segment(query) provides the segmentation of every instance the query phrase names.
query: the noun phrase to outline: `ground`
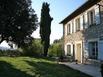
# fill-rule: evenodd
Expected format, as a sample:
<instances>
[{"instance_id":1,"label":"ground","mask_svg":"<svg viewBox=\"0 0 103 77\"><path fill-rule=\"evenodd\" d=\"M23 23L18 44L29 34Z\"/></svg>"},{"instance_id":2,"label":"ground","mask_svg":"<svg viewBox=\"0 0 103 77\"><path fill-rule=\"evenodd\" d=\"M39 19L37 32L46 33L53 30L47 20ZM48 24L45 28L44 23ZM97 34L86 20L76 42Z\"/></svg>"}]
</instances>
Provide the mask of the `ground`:
<instances>
[{"instance_id":1,"label":"ground","mask_svg":"<svg viewBox=\"0 0 103 77\"><path fill-rule=\"evenodd\" d=\"M0 57L0 77L91 77L87 75L78 71L72 69L66 66L57 64L58 63L50 59L38 58L22 57L17 57L13 58L9 57Z\"/></svg>"}]
</instances>

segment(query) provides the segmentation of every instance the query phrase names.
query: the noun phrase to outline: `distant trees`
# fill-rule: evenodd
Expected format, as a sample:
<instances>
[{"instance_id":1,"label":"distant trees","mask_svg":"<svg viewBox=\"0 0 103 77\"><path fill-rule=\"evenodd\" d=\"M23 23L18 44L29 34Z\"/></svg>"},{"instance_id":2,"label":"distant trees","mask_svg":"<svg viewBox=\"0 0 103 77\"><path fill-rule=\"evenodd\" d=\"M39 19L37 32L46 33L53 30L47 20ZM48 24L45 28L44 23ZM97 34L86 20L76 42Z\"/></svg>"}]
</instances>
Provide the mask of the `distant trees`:
<instances>
[{"instance_id":1,"label":"distant trees","mask_svg":"<svg viewBox=\"0 0 103 77\"><path fill-rule=\"evenodd\" d=\"M38 23L37 16L31 6L31 0L1 0L0 3L0 43L5 40L8 42L12 42L18 45L19 46L24 46L25 43L29 43L31 39L31 35L34 30L36 30Z\"/></svg>"},{"instance_id":2,"label":"distant trees","mask_svg":"<svg viewBox=\"0 0 103 77\"><path fill-rule=\"evenodd\" d=\"M35 38L37 39L32 39L32 42L28 45L22 48L23 50L24 57L25 56L34 56L35 57L36 56L37 57L42 55L43 54L42 51L41 39L39 39Z\"/></svg>"},{"instance_id":3,"label":"distant trees","mask_svg":"<svg viewBox=\"0 0 103 77\"><path fill-rule=\"evenodd\" d=\"M42 5L41 14L40 28L41 44L42 43L44 51L44 56L47 56L49 45L50 47L50 41L51 27L51 20L52 22L53 18L52 19L49 13L50 12L49 5L49 4L44 2Z\"/></svg>"},{"instance_id":4,"label":"distant trees","mask_svg":"<svg viewBox=\"0 0 103 77\"><path fill-rule=\"evenodd\" d=\"M63 39L58 39L60 40L55 39L57 40L54 40L53 44L50 46L49 51L49 56L55 56L59 57L63 55L63 41L62 43Z\"/></svg>"}]
</instances>

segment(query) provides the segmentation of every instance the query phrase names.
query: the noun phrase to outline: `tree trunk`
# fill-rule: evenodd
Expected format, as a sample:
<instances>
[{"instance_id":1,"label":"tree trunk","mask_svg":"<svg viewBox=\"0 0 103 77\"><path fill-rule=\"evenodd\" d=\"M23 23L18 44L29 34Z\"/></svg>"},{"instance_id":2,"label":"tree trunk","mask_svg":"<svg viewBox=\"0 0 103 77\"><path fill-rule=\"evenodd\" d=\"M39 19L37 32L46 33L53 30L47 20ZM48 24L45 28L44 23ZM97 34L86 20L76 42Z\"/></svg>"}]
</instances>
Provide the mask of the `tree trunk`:
<instances>
[{"instance_id":1,"label":"tree trunk","mask_svg":"<svg viewBox=\"0 0 103 77\"><path fill-rule=\"evenodd\" d=\"M44 46L44 57L47 57L48 52L48 48Z\"/></svg>"}]
</instances>

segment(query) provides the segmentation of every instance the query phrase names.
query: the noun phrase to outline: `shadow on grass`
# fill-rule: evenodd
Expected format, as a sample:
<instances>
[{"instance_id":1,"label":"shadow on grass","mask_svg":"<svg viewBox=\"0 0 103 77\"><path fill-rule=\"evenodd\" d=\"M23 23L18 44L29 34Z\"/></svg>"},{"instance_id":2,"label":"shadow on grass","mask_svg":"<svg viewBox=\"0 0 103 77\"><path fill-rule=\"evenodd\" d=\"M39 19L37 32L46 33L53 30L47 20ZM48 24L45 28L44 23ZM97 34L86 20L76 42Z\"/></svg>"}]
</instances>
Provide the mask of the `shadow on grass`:
<instances>
[{"instance_id":1,"label":"shadow on grass","mask_svg":"<svg viewBox=\"0 0 103 77\"><path fill-rule=\"evenodd\" d=\"M37 57L29 57L32 58L39 59L43 59L51 61L56 61L55 58L47 57L39 56Z\"/></svg>"},{"instance_id":2,"label":"shadow on grass","mask_svg":"<svg viewBox=\"0 0 103 77\"><path fill-rule=\"evenodd\" d=\"M30 75L25 73L25 72L19 70L14 68L12 65L6 62L2 61L0 61L0 77L34 77Z\"/></svg>"},{"instance_id":3,"label":"shadow on grass","mask_svg":"<svg viewBox=\"0 0 103 77\"><path fill-rule=\"evenodd\" d=\"M92 77L85 74L78 71L72 69L64 65L59 65L55 63L41 62L36 62L28 61L24 61L26 62L31 66L32 66L35 71L36 69L36 73L39 74L39 77Z\"/></svg>"}]
</instances>

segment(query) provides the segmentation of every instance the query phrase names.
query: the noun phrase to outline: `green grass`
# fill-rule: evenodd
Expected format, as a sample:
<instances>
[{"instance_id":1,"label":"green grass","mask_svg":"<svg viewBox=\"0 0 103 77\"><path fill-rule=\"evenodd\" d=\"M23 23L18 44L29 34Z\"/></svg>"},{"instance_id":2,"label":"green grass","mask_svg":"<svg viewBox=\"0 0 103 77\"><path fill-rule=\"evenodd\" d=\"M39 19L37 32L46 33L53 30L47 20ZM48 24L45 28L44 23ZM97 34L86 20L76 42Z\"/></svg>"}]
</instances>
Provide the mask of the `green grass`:
<instances>
[{"instance_id":1,"label":"green grass","mask_svg":"<svg viewBox=\"0 0 103 77\"><path fill-rule=\"evenodd\" d=\"M78 71L72 69L66 66L57 64L57 63L51 60L39 58L22 57L17 57L13 58L9 57L0 57L0 77L91 77L87 75Z\"/></svg>"}]
</instances>

